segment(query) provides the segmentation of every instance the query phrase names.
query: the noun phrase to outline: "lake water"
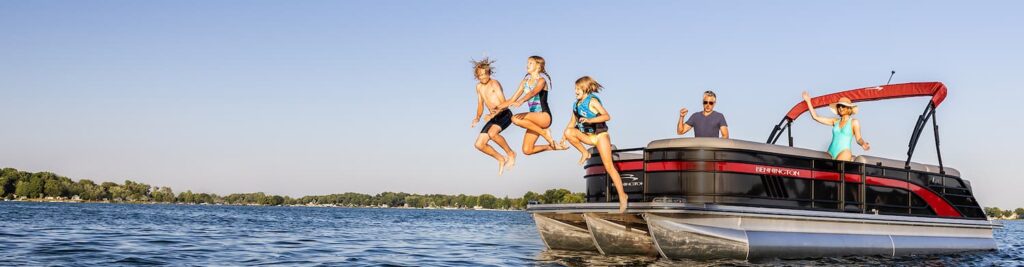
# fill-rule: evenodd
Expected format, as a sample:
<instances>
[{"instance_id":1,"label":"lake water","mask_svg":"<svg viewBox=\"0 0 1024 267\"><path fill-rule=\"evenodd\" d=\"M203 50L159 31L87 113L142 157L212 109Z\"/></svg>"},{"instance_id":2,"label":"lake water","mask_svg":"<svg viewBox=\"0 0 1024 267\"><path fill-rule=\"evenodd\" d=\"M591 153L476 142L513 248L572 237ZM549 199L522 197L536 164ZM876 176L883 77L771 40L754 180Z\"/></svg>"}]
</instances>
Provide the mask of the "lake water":
<instances>
[{"instance_id":1,"label":"lake water","mask_svg":"<svg viewBox=\"0 0 1024 267\"><path fill-rule=\"evenodd\" d=\"M544 266L629 265L751 265L740 261L678 261L641 257L607 257L592 253L545 251L529 213L492 211L333 208L105 204L0 202L0 265L100 265L201 265L282 265L365 266L391 265L414 266L503 266L540 265ZM998 251L935 256L919 256L898 258L878 257L856 257L770 262L769 265L1024 265L1024 222L1007 220L1004 228L996 231Z\"/></svg>"}]
</instances>

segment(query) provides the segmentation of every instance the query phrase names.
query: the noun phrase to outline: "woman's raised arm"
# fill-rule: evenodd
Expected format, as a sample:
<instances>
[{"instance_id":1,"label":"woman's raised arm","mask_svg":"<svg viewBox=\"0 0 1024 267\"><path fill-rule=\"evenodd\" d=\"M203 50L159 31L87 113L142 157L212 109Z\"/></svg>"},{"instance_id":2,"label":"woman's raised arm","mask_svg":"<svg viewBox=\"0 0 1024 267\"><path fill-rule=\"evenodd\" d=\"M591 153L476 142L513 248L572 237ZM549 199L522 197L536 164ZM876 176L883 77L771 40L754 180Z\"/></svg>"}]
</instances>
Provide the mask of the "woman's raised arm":
<instances>
[{"instance_id":1,"label":"woman's raised arm","mask_svg":"<svg viewBox=\"0 0 1024 267\"><path fill-rule=\"evenodd\" d=\"M801 94L808 108L808 110L812 118L816 121L822 124L829 126L833 126L835 122L834 118L819 117L816 113L815 109L811 101L809 94L806 91Z\"/></svg>"}]
</instances>

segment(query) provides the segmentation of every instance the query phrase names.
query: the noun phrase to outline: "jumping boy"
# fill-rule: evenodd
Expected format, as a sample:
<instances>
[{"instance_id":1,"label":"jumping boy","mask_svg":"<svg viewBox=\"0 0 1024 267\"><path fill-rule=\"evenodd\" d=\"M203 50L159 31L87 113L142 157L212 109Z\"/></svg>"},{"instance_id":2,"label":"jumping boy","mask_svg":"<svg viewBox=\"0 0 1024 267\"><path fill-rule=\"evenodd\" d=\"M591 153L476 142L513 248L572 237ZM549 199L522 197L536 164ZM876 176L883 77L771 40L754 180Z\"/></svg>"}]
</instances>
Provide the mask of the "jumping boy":
<instances>
[{"instance_id":1,"label":"jumping boy","mask_svg":"<svg viewBox=\"0 0 1024 267\"><path fill-rule=\"evenodd\" d=\"M474 74L478 82L476 88L478 103L475 117L472 122L471 127L475 127L483 113L483 107L486 105L490 113L483 118L487 121L475 142L475 147L482 152L496 159L499 164L499 175L502 174L505 168L511 168L515 163L515 153L511 150L506 141L499 133L512 124L512 112L507 108L499 108L499 105L506 101L502 87L498 81L490 78L493 71L491 64L495 61L485 58L478 61L471 61L474 65ZM492 140L501 147L507 154L507 158L496 151L487 143Z\"/></svg>"}]
</instances>

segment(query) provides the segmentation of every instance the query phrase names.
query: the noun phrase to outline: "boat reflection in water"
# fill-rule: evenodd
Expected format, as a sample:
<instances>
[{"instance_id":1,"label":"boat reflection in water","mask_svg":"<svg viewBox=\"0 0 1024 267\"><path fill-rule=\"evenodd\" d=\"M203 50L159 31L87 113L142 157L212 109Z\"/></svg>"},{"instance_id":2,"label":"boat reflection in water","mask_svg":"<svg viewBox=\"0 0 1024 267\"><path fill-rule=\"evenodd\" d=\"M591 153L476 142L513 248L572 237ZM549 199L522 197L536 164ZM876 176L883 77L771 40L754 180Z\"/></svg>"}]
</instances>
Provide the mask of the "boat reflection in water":
<instances>
[{"instance_id":1,"label":"boat reflection in water","mask_svg":"<svg viewBox=\"0 0 1024 267\"><path fill-rule=\"evenodd\" d=\"M594 156L586 163L587 203L528 205L544 244L552 251L588 251L606 255L632 255L695 260L725 259L751 261L779 258L784 259L868 255L897 256L987 250L995 250L992 230L1002 225L988 221L974 197L970 183L962 179L959 171L943 165L940 153L938 166L910 162L916 143L930 118L938 141L938 127L935 123L935 110L945 97L946 89L940 82L889 85L851 90L812 99L814 107L824 106L843 96L850 97L855 102L914 96L932 96L912 135L906 161L858 155L852 162L834 161L824 152L792 147L792 137L788 138L789 146L774 145L795 119L808 109L801 103L795 106L774 129L767 143L711 138L687 138L655 140L643 148L615 150L615 166L621 173L630 204L627 214L615 214L618 199L599 158Z\"/></svg>"}]
</instances>

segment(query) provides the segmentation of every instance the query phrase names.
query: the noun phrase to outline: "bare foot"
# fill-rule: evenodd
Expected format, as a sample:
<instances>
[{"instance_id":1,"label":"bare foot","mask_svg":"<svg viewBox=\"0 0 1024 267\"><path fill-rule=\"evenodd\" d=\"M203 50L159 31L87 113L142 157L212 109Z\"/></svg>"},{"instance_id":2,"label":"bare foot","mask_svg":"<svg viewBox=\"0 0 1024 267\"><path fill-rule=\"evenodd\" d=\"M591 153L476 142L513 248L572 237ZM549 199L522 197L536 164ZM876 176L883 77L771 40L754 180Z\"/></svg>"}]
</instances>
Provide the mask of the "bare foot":
<instances>
[{"instance_id":1,"label":"bare foot","mask_svg":"<svg viewBox=\"0 0 1024 267\"><path fill-rule=\"evenodd\" d=\"M510 170L514 167L515 163L515 154L512 152L508 152L508 157L505 164L504 163L504 167Z\"/></svg>"},{"instance_id":2,"label":"bare foot","mask_svg":"<svg viewBox=\"0 0 1024 267\"><path fill-rule=\"evenodd\" d=\"M553 150L564 150L567 148L563 145L559 145L559 143L554 141L555 140L545 140L548 141L549 147ZM544 136L548 136L544 138L551 137L551 133L550 129L545 129L546 135Z\"/></svg>"},{"instance_id":3,"label":"bare foot","mask_svg":"<svg viewBox=\"0 0 1024 267\"><path fill-rule=\"evenodd\" d=\"M583 153L578 163L580 166L585 165L586 161L590 158L591 158L591 154L587 153Z\"/></svg>"},{"instance_id":4,"label":"bare foot","mask_svg":"<svg viewBox=\"0 0 1024 267\"><path fill-rule=\"evenodd\" d=\"M503 173L505 164L506 164L506 160L504 159L498 159L499 167L499 175L500 177Z\"/></svg>"},{"instance_id":5,"label":"bare foot","mask_svg":"<svg viewBox=\"0 0 1024 267\"><path fill-rule=\"evenodd\" d=\"M626 197L620 196L619 201L619 208L618 213L623 214L626 212L628 204L628 196Z\"/></svg>"}]
</instances>

